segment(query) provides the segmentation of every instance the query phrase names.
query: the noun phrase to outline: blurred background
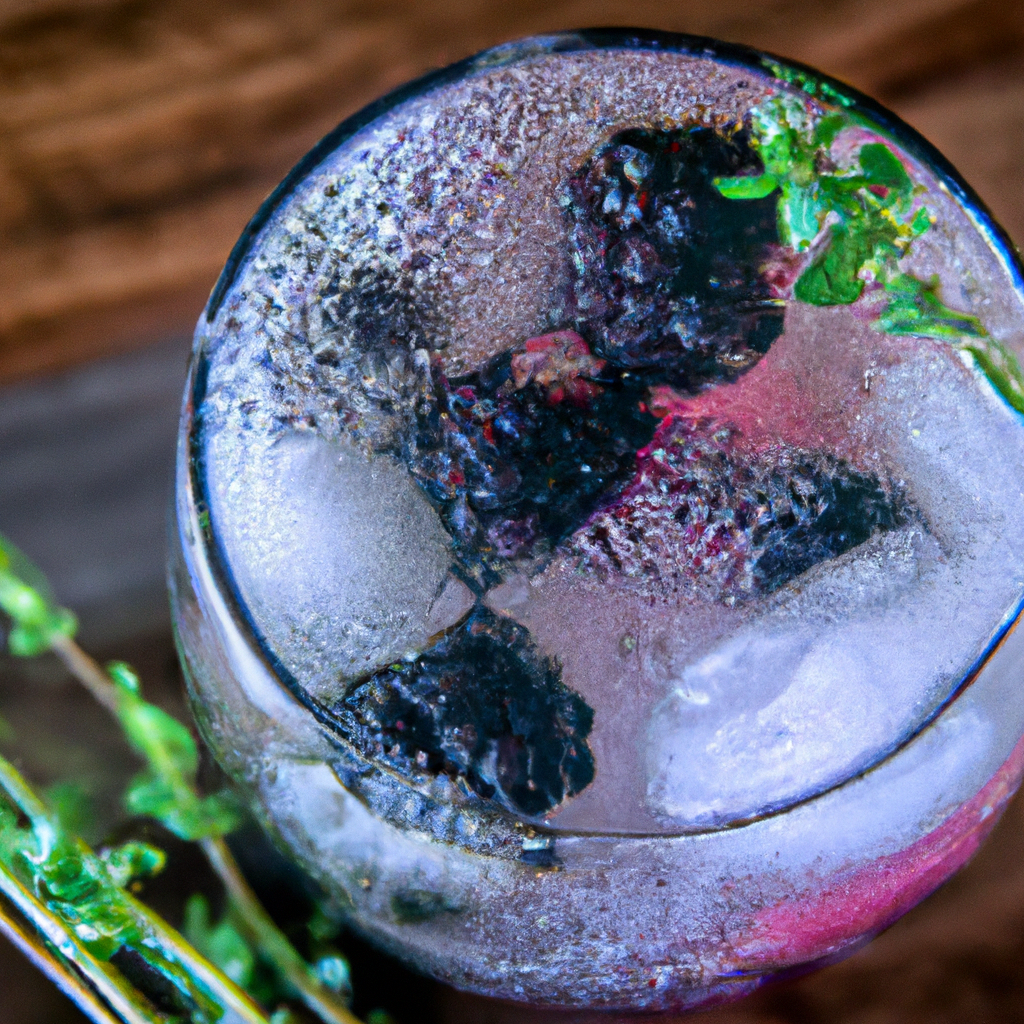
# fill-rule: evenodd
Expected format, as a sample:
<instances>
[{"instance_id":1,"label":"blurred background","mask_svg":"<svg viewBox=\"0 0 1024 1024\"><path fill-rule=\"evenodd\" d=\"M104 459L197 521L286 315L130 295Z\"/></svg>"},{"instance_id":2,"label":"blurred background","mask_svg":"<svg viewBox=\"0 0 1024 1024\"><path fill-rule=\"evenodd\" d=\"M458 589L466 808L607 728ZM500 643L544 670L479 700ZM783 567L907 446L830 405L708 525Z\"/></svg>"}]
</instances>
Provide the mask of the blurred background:
<instances>
[{"instance_id":1,"label":"blurred background","mask_svg":"<svg viewBox=\"0 0 1024 1024\"><path fill-rule=\"evenodd\" d=\"M517 36L580 26L629 24L719 37L798 59L846 81L889 106L938 146L964 174L1018 244L1024 241L1024 1L1015 0L529 0L0 0L0 527L48 572L61 600L82 614L82 643L99 655L134 660L158 701L183 710L163 585L164 538L177 413L191 329L235 239L264 196L325 132L369 101L412 77ZM708 1024L771 1022L1024 1022L1024 802L1017 800L975 863L876 942L840 965L697 1018ZM0 660L0 715L12 728L2 745L40 785L76 778L91 797L95 830L120 827L116 793L135 766L111 727L52 663L17 664ZM401 971L349 938L359 1012L383 1005L403 1024L511 1024L539 1017L452 993ZM69 1003L0 942L0 1024L81 1021ZM303 901L302 884L266 849L251 866L269 902ZM207 886L198 862L182 849L152 899L173 918L177 892Z\"/></svg>"}]
</instances>

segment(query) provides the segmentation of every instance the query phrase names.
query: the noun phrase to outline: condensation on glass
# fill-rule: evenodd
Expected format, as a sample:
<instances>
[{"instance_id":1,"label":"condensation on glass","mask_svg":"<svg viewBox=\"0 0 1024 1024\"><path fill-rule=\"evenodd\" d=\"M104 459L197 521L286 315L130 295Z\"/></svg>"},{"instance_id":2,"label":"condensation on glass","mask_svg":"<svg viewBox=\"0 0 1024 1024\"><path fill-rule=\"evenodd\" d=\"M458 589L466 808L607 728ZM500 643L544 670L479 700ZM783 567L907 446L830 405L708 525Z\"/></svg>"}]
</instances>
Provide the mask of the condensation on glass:
<instances>
[{"instance_id":1,"label":"condensation on glass","mask_svg":"<svg viewBox=\"0 0 1024 1024\"><path fill-rule=\"evenodd\" d=\"M191 695L204 735L270 830L375 941L449 983L497 996L554 1005L645 1009L682 1008L748 991L773 972L841 955L931 891L970 856L1019 782L1024 714L1016 622L1024 589L1024 428L1017 356L1024 348L1021 269L1003 235L943 159L897 119L847 89L748 51L684 37L587 31L503 46L399 91L343 124L298 166L243 234L198 326L180 439L172 594Z\"/></svg>"}]
</instances>

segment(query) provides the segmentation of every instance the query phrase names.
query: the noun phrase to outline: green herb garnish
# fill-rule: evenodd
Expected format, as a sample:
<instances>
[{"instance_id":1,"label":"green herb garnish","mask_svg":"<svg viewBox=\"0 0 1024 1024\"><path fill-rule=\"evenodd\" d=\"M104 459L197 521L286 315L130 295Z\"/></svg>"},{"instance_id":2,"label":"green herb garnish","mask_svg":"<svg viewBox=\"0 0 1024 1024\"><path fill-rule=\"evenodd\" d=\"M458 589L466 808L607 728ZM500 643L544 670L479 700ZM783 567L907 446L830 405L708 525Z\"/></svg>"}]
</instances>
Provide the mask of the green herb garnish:
<instances>
[{"instance_id":1,"label":"green herb garnish","mask_svg":"<svg viewBox=\"0 0 1024 1024\"><path fill-rule=\"evenodd\" d=\"M886 301L873 326L891 335L907 335L947 341L969 354L996 391L1017 411L1024 413L1024 374L1013 352L990 336L979 318L950 307L941 301L937 276L925 281L899 269L914 240L930 228L934 216L918 199L924 189L915 185L900 159L885 142L867 142L858 149L854 163L842 168L833 157L833 144L841 131L858 123L847 110L817 117L800 96L780 94L751 110L752 143L762 159L764 171L759 175L716 178L714 184L724 197L737 200L758 199L778 192L777 216L780 241L806 261L792 288L795 300L818 306L845 305L858 301L869 284L882 287ZM803 73L784 74L773 65L770 70L810 95L820 94L844 105L848 102L832 89L816 89Z\"/></svg>"},{"instance_id":2,"label":"green herb garnish","mask_svg":"<svg viewBox=\"0 0 1024 1024\"><path fill-rule=\"evenodd\" d=\"M0 896L0 924L18 936L35 960L93 1019L107 1023L117 1018L129 1024L208 1024L225 1019L235 1024L268 1024L297 1019L282 1005L268 1019L239 987L269 1007L296 997L325 1024L359 1024L346 1007L350 996L347 962L322 939L315 936L316 962L307 963L271 919L245 881L223 837L240 822L238 803L226 792L203 795L197 789L198 749L188 727L143 698L138 675L122 661L101 667L74 642L76 617L55 603L42 573L0 536L0 608L10 620L8 646L12 654L31 657L51 650L118 720L127 740L144 761L144 770L130 783L124 799L130 812L154 818L182 839L198 843L227 891L227 909L221 921L212 923L206 903L194 897L185 920L194 944L190 945L131 895L140 880L157 873L166 861L162 851L146 843L130 842L95 853L75 832L75 817L81 813L82 794L65 785L51 790L52 811L38 798L10 763L0 757ZM137 989L140 963L150 988ZM21 919L13 922L5 910L10 903ZM151 1003L156 991L160 1008Z\"/></svg>"},{"instance_id":3,"label":"green herb garnish","mask_svg":"<svg viewBox=\"0 0 1024 1024\"><path fill-rule=\"evenodd\" d=\"M912 239L927 230L931 222L926 208L914 204L916 190L910 177L896 155L884 143L868 143L860 148L857 166L841 169L832 158L831 146L840 131L850 123L844 113L815 118L799 98L778 95L752 111L753 142L766 169L761 175L715 179L716 188L729 199L763 198L778 189L778 229L781 242L798 253L809 253L809 262L793 286L796 299L815 305L850 304L860 297L869 278L883 282L895 273L897 261L906 253Z\"/></svg>"}]
</instances>

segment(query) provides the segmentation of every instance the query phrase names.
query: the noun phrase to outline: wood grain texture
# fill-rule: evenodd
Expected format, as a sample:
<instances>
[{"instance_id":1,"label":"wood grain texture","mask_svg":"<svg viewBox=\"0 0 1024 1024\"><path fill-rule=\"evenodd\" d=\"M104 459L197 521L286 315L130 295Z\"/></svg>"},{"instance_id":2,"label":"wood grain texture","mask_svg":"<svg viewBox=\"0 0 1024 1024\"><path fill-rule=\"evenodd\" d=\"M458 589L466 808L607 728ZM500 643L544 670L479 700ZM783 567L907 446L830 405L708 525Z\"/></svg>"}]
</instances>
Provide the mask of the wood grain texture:
<instances>
[{"instance_id":1,"label":"wood grain texture","mask_svg":"<svg viewBox=\"0 0 1024 1024\"><path fill-rule=\"evenodd\" d=\"M0 18L0 380L9 380L190 330L235 238L267 192L322 134L377 95L420 73L516 36L590 24L632 24L710 35L766 49L819 67L893 106L941 147L977 187L1013 235L1024 238L1024 4L1014 0L725 0L635 0L523 0L515 5L475 0L206 0L2 0Z\"/></svg>"}]
</instances>

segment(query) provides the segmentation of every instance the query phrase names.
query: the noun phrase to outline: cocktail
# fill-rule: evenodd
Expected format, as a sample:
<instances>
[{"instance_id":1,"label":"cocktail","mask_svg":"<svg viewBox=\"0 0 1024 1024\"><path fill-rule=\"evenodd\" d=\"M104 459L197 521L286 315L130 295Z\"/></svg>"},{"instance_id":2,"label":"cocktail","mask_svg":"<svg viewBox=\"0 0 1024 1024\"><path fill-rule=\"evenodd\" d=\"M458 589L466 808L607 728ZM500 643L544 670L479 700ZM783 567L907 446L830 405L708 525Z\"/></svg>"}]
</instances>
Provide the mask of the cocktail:
<instances>
[{"instance_id":1,"label":"cocktail","mask_svg":"<svg viewBox=\"0 0 1024 1024\"><path fill-rule=\"evenodd\" d=\"M931 146L872 102L807 70L705 39L605 30L538 38L487 52L382 99L326 137L267 201L238 244L199 324L181 434L172 594L191 695L204 735L275 837L375 942L458 987L540 1004L647 1010L695 1006L747 992L774 973L844 955L931 891L971 856L1021 779L1024 721L1017 622L1024 593L1024 291L1018 259L975 197Z\"/></svg>"}]
</instances>

